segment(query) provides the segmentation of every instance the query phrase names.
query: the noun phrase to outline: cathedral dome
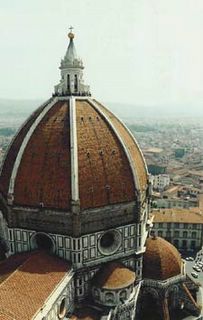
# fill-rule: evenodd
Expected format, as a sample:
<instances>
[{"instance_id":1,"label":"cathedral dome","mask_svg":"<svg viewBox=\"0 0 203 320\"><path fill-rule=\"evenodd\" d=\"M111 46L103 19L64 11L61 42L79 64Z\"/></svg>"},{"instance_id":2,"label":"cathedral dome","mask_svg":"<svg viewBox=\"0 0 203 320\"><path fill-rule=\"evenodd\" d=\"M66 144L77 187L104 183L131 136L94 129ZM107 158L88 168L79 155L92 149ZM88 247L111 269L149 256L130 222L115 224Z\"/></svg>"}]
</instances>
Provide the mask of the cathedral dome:
<instances>
[{"instance_id":1,"label":"cathedral dome","mask_svg":"<svg viewBox=\"0 0 203 320\"><path fill-rule=\"evenodd\" d=\"M7 154L2 170L0 180L0 187L4 197L10 200L13 204L28 207L36 207L40 206L62 210L71 210L71 200L80 200L80 209L94 208L119 203L128 202L136 200L137 194L146 190L147 184L147 176L145 164L140 149L132 136L124 125L114 115L98 102L88 97L53 97L36 111L31 116L22 127L13 141Z\"/></svg>"},{"instance_id":2,"label":"cathedral dome","mask_svg":"<svg viewBox=\"0 0 203 320\"><path fill-rule=\"evenodd\" d=\"M96 275L94 279L94 286L98 288L111 290L115 290L125 288L133 284L134 284L136 277L135 273L127 268L123 265L120 263L113 262L106 264Z\"/></svg>"},{"instance_id":3,"label":"cathedral dome","mask_svg":"<svg viewBox=\"0 0 203 320\"><path fill-rule=\"evenodd\" d=\"M0 196L5 202L4 214L10 227L18 227L33 230L78 236L83 233L108 229L137 220L145 213L148 182L146 165L142 154L133 136L122 122L100 103L91 97L88 85L84 84L83 75L84 66L82 60L78 58L74 43L74 33L69 33L69 44L65 55L60 64L61 80L55 87L55 92L52 97L35 111L23 125L13 140L4 161L0 176ZM101 245L99 250L104 254L109 254L109 247L112 253L118 248L120 242L115 242L112 238L119 238L120 234L114 232L108 240L108 244Z\"/></svg>"},{"instance_id":4,"label":"cathedral dome","mask_svg":"<svg viewBox=\"0 0 203 320\"><path fill-rule=\"evenodd\" d=\"M159 237L149 237L146 242L146 252L144 253L143 264L143 278L158 280L165 280L171 277L177 276L177 275L181 274L181 266L182 264L181 257L177 249L171 244L167 241Z\"/></svg>"},{"instance_id":5,"label":"cathedral dome","mask_svg":"<svg viewBox=\"0 0 203 320\"><path fill-rule=\"evenodd\" d=\"M122 264L117 262L111 262L104 265L97 273L93 280L92 287L92 293L93 299L96 303L107 306L115 306L121 304L125 301L129 299L133 291L136 278L135 272L132 271L126 267Z\"/></svg>"}]
</instances>

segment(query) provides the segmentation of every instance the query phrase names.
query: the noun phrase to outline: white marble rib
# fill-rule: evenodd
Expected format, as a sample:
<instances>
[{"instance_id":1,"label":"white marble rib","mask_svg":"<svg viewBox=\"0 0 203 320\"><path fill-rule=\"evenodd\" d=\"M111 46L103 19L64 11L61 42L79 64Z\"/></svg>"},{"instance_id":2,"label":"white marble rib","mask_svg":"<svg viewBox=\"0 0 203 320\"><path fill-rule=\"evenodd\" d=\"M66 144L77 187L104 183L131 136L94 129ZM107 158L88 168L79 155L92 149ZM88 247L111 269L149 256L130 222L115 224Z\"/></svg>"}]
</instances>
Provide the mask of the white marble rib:
<instances>
[{"instance_id":1,"label":"white marble rib","mask_svg":"<svg viewBox=\"0 0 203 320\"><path fill-rule=\"evenodd\" d=\"M74 97L70 97L70 101L69 99L70 105L69 104L70 112L70 134L71 154L71 186L72 200L74 201L78 201L79 199L79 190L78 171L78 153L77 134L76 114L76 101Z\"/></svg>"},{"instance_id":2,"label":"white marble rib","mask_svg":"<svg viewBox=\"0 0 203 320\"><path fill-rule=\"evenodd\" d=\"M115 133L119 140L124 150L129 162L133 175L135 186L138 191L140 190L140 187L139 182L137 177L138 177L137 173L133 164L133 160L122 138L117 130L109 118L99 107L96 102L95 102L90 99L88 99L88 102L103 116L112 129Z\"/></svg>"},{"instance_id":3,"label":"white marble rib","mask_svg":"<svg viewBox=\"0 0 203 320\"><path fill-rule=\"evenodd\" d=\"M27 133L24 139L23 143L22 143L15 161L12 172L9 186L8 195L13 195L14 191L15 182L17 174L21 161L23 154L28 143L34 131L40 122L53 105L58 101L58 98L56 96L44 109L39 115L34 122Z\"/></svg>"}]
</instances>

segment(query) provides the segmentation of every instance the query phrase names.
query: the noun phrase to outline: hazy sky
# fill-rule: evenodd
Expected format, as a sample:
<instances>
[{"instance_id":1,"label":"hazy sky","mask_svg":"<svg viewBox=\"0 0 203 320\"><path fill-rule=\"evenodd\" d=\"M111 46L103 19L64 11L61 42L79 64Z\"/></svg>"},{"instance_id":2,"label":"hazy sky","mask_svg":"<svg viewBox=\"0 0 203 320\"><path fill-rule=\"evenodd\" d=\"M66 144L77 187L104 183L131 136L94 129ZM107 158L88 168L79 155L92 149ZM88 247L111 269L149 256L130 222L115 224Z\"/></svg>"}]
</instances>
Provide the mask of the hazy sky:
<instances>
[{"instance_id":1,"label":"hazy sky","mask_svg":"<svg viewBox=\"0 0 203 320\"><path fill-rule=\"evenodd\" d=\"M75 43L79 56L83 59L85 66L85 76L91 86L91 90L95 97L104 101L124 102L145 105L200 105L203 101L203 0L110 0L106 1L92 0L0 0L0 98L48 98L53 91L53 87L59 80L59 67L60 60L64 55L68 44L67 35L69 26L74 25L76 36Z\"/></svg>"}]
</instances>

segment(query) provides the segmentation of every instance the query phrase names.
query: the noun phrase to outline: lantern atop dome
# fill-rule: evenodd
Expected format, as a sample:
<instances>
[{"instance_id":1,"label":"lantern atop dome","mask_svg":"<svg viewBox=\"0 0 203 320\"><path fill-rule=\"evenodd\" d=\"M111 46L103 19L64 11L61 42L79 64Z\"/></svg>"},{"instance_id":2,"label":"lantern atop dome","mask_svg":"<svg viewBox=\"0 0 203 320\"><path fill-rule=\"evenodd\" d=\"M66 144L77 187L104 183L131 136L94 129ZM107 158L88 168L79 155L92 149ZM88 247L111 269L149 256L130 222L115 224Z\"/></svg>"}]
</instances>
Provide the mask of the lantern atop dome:
<instances>
[{"instance_id":1,"label":"lantern atop dome","mask_svg":"<svg viewBox=\"0 0 203 320\"><path fill-rule=\"evenodd\" d=\"M69 39L74 39L75 36L73 32L72 32L74 28L72 26L69 28L70 32L68 34Z\"/></svg>"},{"instance_id":2,"label":"lantern atop dome","mask_svg":"<svg viewBox=\"0 0 203 320\"><path fill-rule=\"evenodd\" d=\"M64 57L61 61L60 69L61 71L61 79L59 84L55 86L55 95L60 96L67 96L71 95L78 96L90 96L90 90L89 86L84 84L83 76L83 72L84 66L82 60L78 58L73 39L75 38L75 34L73 32L73 27L70 27L70 32L68 33L69 43L66 53Z\"/></svg>"}]
</instances>

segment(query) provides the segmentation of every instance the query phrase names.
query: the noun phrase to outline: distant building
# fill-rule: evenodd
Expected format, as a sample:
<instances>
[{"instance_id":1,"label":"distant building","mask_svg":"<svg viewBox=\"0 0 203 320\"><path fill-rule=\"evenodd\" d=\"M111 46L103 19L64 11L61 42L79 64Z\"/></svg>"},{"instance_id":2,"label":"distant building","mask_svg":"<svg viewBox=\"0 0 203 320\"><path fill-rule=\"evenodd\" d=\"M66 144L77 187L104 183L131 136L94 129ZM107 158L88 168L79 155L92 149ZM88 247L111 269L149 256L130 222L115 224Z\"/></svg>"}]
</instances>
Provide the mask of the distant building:
<instances>
[{"instance_id":1,"label":"distant building","mask_svg":"<svg viewBox=\"0 0 203 320\"><path fill-rule=\"evenodd\" d=\"M154 191L153 194L154 207L159 208L188 208L199 207L199 194L201 190L200 189L188 186L176 185L170 185L166 190L157 192Z\"/></svg>"},{"instance_id":2,"label":"distant building","mask_svg":"<svg viewBox=\"0 0 203 320\"><path fill-rule=\"evenodd\" d=\"M182 158L185 154L185 149L183 148L176 148L175 151L175 158Z\"/></svg>"},{"instance_id":3,"label":"distant building","mask_svg":"<svg viewBox=\"0 0 203 320\"><path fill-rule=\"evenodd\" d=\"M165 174L158 174L160 175L152 176L152 184L154 189L156 190L163 191L168 185L169 187L170 182L170 178L169 175Z\"/></svg>"},{"instance_id":4,"label":"distant building","mask_svg":"<svg viewBox=\"0 0 203 320\"><path fill-rule=\"evenodd\" d=\"M193 198L197 198L201 191L201 189L189 186L183 186L177 191L177 195L180 197L189 198L189 197Z\"/></svg>"},{"instance_id":5,"label":"distant building","mask_svg":"<svg viewBox=\"0 0 203 320\"><path fill-rule=\"evenodd\" d=\"M149 163L149 161L147 161L148 165L148 170L150 174L155 175L160 174L164 174L166 171L166 166L159 165L155 164Z\"/></svg>"},{"instance_id":6,"label":"distant building","mask_svg":"<svg viewBox=\"0 0 203 320\"><path fill-rule=\"evenodd\" d=\"M171 208L187 208L199 206L198 205L199 202L198 199L190 199L172 198L160 198L153 202L156 204L156 208L166 208L170 209Z\"/></svg>"},{"instance_id":7,"label":"distant building","mask_svg":"<svg viewBox=\"0 0 203 320\"><path fill-rule=\"evenodd\" d=\"M197 207L192 209L168 209L156 210L152 213L154 213L154 224L153 229L156 235L162 237L176 246L179 250L196 250L202 247L203 233L203 215Z\"/></svg>"}]
</instances>

